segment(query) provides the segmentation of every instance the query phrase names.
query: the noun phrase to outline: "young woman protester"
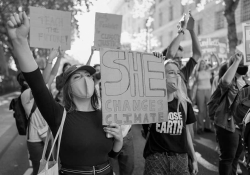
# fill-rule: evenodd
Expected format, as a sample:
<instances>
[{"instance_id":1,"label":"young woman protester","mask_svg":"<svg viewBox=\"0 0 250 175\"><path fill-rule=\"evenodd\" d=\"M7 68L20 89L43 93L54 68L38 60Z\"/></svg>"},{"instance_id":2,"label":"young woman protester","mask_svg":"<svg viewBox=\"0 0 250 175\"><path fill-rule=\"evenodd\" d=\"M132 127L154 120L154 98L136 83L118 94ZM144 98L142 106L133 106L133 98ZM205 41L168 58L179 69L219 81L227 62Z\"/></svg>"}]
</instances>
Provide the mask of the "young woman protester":
<instances>
[{"instance_id":1,"label":"young woman protester","mask_svg":"<svg viewBox=\"0 0 250 175\"><path fill-rule=\"evenodd\" d=\"M190 152L192 158L193 174L197 174L198 170L197 160L196 158L192 140L189 129L196 120L190 101L187 96L183 91L181 87L180 67L178 63L172 60L167 60L165 63L166 81L167 85L168 105L169 114L168 115L168 122L159 123L147 125L149 132L146 133L147 139L144 151L145 164L144 175L169 175L173 174L178 175L189 175L188 161L188 157L187 153Z\"/></svg>"},{"instance_id":2,"label":"young woman protester","mask_svg":"<svg viewBox=\"0 0 250 175\"><path fill-rule=\"evenodd\" d=\"M66 119L64 124L60 148L60 161L61 165L60 174L71 175L89 174L108 175L113 175L113 171L109 164L109 157L116 157L121 149L123 144L122 132L119 125L113 124L108 127L103 127L102 122L102 112L96 108L98 108L98 101L96 93L94 90L94 82L92 76L95 72L94 68L90 66L74 65L69 68L64 74L64 84L63 91L65 108L67 111ZM61 123L64 110L64 108L54 100L51 94L44 83L43 78L37 65L30 51L27 39L30 27L29 20L25 12L20 12L20 14L15 14L11 15L10 19L7 23L8 29L8 33L12 41L15 53L24 76L33 93L34 98L41 113L47 122L54 136L55 136ZM110 134L114 138L107 138L105 134Z\"/></svg>"},{"instance_id":3,"label":"young woman protester","mask_svg":"<svg viewBox=\"0 0 250 175\"><path fill-rule=\"evenodd\" d=\"M204 131L207 132L212 132L211 127L211 122L208 116L207 108L207 104L210 98L211 94L211 83L210 81L212 77L212 72L218 68L219 66L219 59L213 52L213 56L216 58L217 64L217 65L211 68L206 62L204 59L201 59L198 64L196 68L195 75L194 75L196 80L195 81L196 87L197 89L195 94L193 95L196 95L196 100L199 111L198 116L198 128L197 133L200 134ZM205 127L204 124L204 118L205 120Z\"/></svg>"}]
</instances>

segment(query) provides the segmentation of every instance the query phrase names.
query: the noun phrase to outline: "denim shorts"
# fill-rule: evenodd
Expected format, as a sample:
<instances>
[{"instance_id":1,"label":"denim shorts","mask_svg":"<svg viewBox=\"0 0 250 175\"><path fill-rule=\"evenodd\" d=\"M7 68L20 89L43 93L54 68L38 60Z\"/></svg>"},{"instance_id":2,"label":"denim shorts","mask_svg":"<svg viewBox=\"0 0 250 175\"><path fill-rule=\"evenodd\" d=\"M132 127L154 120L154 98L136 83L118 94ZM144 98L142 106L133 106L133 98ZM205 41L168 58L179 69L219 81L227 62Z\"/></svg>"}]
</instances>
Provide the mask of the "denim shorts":
<instances>
[{"instance_id":1,"label":"denim shorts","mask_svg":"<svg viewBox=\"0 0 250 175\"><path fill-rule=\"evenodd\" d=\"M189 175L188 162L188 155L186 154L179 154L169 155L166 153L156 153L150 155L146 158L144 171L144 175Z\"/></svg>"}]
</instances>

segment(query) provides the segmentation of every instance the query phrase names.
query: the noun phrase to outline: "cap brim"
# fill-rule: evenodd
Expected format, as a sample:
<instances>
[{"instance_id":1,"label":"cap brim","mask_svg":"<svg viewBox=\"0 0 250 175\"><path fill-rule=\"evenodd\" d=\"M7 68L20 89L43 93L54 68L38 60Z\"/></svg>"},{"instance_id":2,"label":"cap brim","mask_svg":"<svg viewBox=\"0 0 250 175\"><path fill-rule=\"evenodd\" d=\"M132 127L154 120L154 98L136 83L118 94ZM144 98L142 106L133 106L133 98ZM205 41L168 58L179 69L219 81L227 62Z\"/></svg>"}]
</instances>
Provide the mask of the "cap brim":
<instances>
[{"instance_id":1,"label":"cap brim","mask_svg":"<svg viewBox=\"0 0 250 175\"><path fill-rule=\"evenodd\" d=\"M72 72L71 74L79 70L85 70L89 72L91 76L92 75L97 71L91 66L87 65L82 65L84 66L81 66Z\"/></svg>"}]
</instances>

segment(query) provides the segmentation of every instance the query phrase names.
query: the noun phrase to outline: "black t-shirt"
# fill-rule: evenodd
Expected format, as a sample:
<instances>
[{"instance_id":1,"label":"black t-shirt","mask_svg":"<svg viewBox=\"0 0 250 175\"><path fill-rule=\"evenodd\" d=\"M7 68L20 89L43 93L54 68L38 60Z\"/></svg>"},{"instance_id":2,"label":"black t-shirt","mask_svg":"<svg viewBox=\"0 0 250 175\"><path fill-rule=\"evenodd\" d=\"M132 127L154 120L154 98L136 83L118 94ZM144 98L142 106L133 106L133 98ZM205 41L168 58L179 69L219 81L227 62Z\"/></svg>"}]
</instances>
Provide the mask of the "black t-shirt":
<instances>
[{"instance_id":1,"label":"black t-shirt","mask_svg":"<svg viewBox=\"0 0 250 175\"><path fill-rule=\"evenodd\" d=\"M181 68L181 73L180 75L184 81L187 86L187 84L189 79L193 71L193 70L197 63L191 56L189 60L183 68Z\"/></svg>"},{"instance_id":2,"label":"black t-shirt","mask_svg":"<svg viewBox=\"0 0 250 175\"><path fill-rule=\"evenodd\" d=\"M102 164L109 160L109 156L114 158L118 153L113 152L113 148L114 140L106 138L106 134L103 129L102 120L102 112L99 110L91 112L75 111L67 113L66 118L64 125L60 149L60 156L61 164L68 167L77 166L93 166ZM54 136L55 136L57 132L61 122L64 110L62 106L57 103L47 88L45 84L42 76L39 69L29 73L23 73L25 78L29 85L31 89L38 108L51 129Z\"/></svg>"},{"instance_id":3,"label":"black t-shirt","mask_svg":"<svg viewBox=\"0 0 250 175\"><path fill-rule=\"evenodd\" d=\"M178 101L179 100L175 99L174 100L168 103L168 122L158 123L153 124L151 125L149 137L145 147L143 155L144 157L145 158L151 154L158 153L168 152L181 153L187 153L187 143L186 128L186 124L190 124L195 122L196 120L192 106L190 103L187 103L187 119L185 113L185 112L181 104L180 103L179 112L177 112ZM144 125L144 128L148 128L148 125Z\"/></svg>"}]
</instances>

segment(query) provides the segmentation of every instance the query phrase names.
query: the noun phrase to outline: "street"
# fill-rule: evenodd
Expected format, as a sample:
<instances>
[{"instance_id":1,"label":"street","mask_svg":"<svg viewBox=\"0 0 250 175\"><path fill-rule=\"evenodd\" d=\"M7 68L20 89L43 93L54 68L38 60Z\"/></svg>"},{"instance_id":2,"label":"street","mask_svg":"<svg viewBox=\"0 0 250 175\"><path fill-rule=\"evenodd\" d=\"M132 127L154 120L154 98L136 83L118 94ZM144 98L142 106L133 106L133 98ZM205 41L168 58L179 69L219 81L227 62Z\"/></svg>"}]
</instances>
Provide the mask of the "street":
<instances>
[{"instance_id":1,"label":"street","mask_svg":"<svg viewBox=\"0 0 250 175\"><path fill-rule=\"evenodd\" d=\"M0 98L0 175L31 175L32 171L31 166L28 160L27 148L26 147L26 137L17 135L17 132L14 119L12 115L12 112L8 110L10 100L18 94L12 94ZM199 164L199 175L218 175L218 154L215 150L216 146L215 137L213 133L205 133L201 135L195 135L194 143L195 149ZM134 125L132 129L133 134L134 138L133 138L135 150L135 164L134 175L143 175L144 158L142 156L145 140L141 135L141 125ZM243 166L241 165L244 175L247 175L247 173ZM117 166L115 166L116 175L119 175Z\"/></svg>"}]
</instances>

